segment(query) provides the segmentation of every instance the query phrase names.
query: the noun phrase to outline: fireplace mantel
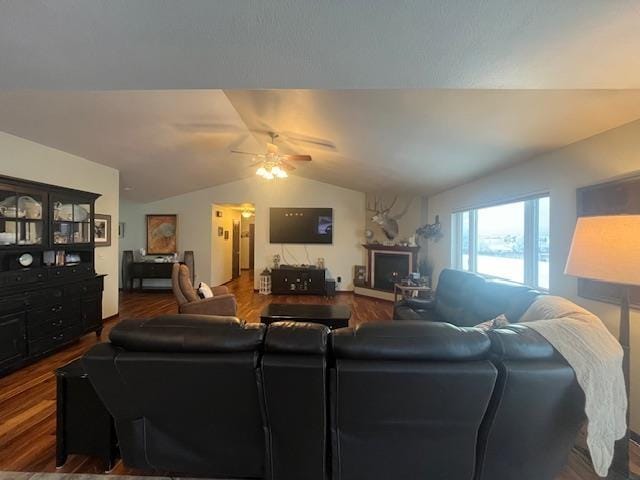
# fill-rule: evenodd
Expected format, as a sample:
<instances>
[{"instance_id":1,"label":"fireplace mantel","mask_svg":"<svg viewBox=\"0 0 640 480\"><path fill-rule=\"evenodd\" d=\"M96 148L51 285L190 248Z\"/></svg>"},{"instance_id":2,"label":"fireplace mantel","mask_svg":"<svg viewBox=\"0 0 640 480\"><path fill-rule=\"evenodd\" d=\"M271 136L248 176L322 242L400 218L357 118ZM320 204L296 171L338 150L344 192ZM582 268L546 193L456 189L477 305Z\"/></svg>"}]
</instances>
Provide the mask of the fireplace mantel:
<instances>
[{"instance_id":1,"label":"fireplace mantel","mask_svg":"<svg viewBox=\"0 0 640 480\"><path fill-rule=\"evenodd\" d=\"M392 251L416 253L419 251L420 247L418 246L410 246L390 245L392 246L381 244L363 244L362 246L369 251L373 250L378 251Z\"/></svg>"},{"instance_id":2,"label":"fireplace mantel","mask_svg":"<svg viewBox=\"0 0 640 480\"><path fill-rule=\"evenodd\" d=\"M380 253L394 254L406 256L409 264L409 271L416 272L417 260L417 254L420 248L419 246L404 246L394 245L392 246L380 244L363 244L363 246L367 251L367 286L370 288L376 288L376 285L374 284L375 254Z\"/></svg>"}]
</instances>

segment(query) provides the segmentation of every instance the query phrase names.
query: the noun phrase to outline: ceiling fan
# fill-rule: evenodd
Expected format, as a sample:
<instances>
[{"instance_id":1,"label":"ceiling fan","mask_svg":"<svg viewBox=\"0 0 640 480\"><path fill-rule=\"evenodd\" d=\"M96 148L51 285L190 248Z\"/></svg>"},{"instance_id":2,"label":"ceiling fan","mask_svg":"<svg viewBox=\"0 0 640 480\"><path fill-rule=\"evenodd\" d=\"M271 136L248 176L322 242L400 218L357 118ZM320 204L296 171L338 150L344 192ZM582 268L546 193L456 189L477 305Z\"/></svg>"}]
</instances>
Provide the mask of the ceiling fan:
<instances>
[{"instance_id":1,"label":"ceiling fan","mask_svg":"<svg viewBox=\"0 0 640 480\"><path fill-rule=\"evenodd\" d=\"M275 142L279 135L273 132L268 132L271 138L271 142L266 143L266 153L255 153L233 150L230 151L234 153L253 156L253 161L252 166L258 165L256 172L257 175L269 180L276 178L288 178L288 172L296 169L290 162L295 161L312 161L311 155L298 155L278 154L279 149Z\"/></svg>"}]
</instances>

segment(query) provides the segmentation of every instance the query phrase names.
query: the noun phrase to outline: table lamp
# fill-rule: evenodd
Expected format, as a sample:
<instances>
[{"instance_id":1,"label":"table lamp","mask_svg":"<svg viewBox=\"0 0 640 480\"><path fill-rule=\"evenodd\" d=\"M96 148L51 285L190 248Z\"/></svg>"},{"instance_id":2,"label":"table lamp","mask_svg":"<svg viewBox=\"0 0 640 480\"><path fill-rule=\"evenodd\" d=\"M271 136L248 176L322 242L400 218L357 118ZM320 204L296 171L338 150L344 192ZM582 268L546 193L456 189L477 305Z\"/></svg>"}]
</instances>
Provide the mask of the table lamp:
<instances>
[{"instance_id":1,"label":"table lamp","mask_svg":"<svg viewBox=\"0 0 640 480\"><path fill-rule=\"evenodd\" d=\"M640 285L640 215L611 215L609 216L594 216L578 218L565 270L565 274L577 277L620 285L621 297L621 315L619 339L624 352L623 367L627 396L630 391L630 346L629 307L630 287ZM613 462L608 479L631 479L638 478L629 473L629 407L627 411L627 432L624 438L616 442Z\"/></svg>"}]
</instances>

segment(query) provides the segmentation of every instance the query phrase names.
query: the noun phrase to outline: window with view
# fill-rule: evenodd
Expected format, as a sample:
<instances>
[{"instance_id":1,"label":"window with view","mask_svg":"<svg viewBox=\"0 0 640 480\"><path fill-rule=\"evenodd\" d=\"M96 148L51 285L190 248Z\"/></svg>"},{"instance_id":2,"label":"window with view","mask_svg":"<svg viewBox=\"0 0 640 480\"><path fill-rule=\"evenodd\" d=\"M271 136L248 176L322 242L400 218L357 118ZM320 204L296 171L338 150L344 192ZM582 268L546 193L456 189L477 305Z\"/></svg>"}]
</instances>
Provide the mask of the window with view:
<instances>
[{"instance_id":1,"label":"window with view","mask_svg":"<svg viewBox=\"0 0 640 480\"><path fill-rule=\"evenodd\" d=\"M458 212L453 215L454 234L453 241L454 266L459 269L466 270L530 285L544 289L549 289L549 218L550 200L548 196L541 196L520 201Z\"/></svg>"}]
</instances>

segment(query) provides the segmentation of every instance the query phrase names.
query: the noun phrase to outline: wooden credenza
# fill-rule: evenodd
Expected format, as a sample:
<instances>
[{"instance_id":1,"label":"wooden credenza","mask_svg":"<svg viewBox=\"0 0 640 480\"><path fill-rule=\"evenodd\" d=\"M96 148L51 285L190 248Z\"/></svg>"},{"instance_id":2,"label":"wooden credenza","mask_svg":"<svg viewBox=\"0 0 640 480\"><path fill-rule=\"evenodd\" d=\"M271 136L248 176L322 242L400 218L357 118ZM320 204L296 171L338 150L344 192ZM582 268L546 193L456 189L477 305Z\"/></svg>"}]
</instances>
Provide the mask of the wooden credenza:
<instances>
[{"instance_id":1,"label":"wooden credenza","mask_svg":"<svg viewBox=\"0 0 640 480\"><path fill-rule=\"evenodd\" d=\"M54 269L36 269L21 274L22 280L26 282L33 278L40 280L22 285L14 285L12 289L4 289L0 299L0 377L50 353L92 331L99 335L103 329L102 310L103 275L81 272L73 267L61 267ZM8 277L5 273L1 277Z\"/></svg>"}]
</instances>

